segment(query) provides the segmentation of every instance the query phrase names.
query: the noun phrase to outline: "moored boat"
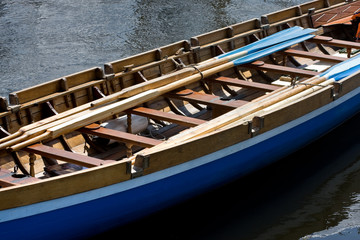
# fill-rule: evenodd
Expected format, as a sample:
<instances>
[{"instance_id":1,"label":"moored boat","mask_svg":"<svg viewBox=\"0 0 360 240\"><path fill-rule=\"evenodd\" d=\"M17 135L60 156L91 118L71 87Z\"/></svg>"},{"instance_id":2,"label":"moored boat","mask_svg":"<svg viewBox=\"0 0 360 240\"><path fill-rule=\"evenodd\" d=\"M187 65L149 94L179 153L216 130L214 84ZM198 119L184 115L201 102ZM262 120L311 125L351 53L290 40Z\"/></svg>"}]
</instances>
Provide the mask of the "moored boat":
<instances>
[{"instance_id":1,"label":"moored boat","mask_svg":"<svg viewBox=\"0 0 360 240\"><path fill-rule=\"evenodd\" d=\"M5 239L15 236L30 238L78 238L95 234L139 218L251 173L306 145L342 123L360 110L359 56L353 50L360 49L360 43L353 42L354 30L347 19L360 8L359 1L322 0L307 3L198 36L134 56L105 64L104 68L93 68L10 94L9 103L2 97L0 104L0 187L0 230Z\"/></svg>"}]
</instances>

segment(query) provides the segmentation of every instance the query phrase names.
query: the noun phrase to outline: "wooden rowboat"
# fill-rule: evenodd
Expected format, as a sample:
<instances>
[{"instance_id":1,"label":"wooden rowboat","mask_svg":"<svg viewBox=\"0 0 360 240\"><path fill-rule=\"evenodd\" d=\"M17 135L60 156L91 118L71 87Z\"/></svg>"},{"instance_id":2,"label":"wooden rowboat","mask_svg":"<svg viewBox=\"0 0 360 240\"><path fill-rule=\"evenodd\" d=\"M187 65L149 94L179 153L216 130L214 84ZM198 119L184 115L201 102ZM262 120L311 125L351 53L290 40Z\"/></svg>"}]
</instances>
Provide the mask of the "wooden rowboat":
<instances>
[{"instance_id":1,"label":"wooden rowboat","mask_svg":"<svg viewBox=\"0 0 360 240\"><path fill-rule=\"evenodd\" d=\"M104 68L93 68L10 94L9 99L0 98L0 231L2 239L10 239L15 233L18 238L35 239L51 238L72 239L90 236L142 217L251 173L291 153L323 135L360 111L360 57L355 53L360 44L353 41L354 31L348 21L350 16L360 8L360 1L328 0L316 0L198 36L134 56L105 64Z\"/></svg>"}]
</instances>

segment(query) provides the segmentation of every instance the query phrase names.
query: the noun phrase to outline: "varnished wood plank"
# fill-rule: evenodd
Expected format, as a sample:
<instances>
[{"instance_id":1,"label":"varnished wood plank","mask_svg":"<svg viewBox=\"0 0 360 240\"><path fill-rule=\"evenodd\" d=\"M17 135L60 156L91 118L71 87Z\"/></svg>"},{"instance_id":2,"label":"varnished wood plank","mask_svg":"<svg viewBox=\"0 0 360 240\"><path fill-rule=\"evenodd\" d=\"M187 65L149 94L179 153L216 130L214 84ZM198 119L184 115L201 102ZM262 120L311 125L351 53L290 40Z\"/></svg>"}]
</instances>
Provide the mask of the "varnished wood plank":
<instances>
[{"instance_id":1,"label":"varnished wood plank","mask_svg":"<svg viewBox=\"0 0 360 240\"><path fill-rule=\"evenodd\" d=\"M285 74L293 76L308 77L312 77L318 75L319 73L312 71L295 68L278 65L268 64L261 61L257 61L250 64L243 65L246 67L264 71L274 72L276 73Z\"/></svg>"},{"instance_id":2,"label":"varnished wood plank","mask_svg":"<svg viewBox=\"0 0 360 240\"><path fill-rule=\"evenodd\" d=\"M249 88L264 91L273 91L281 87L277 86L276 86L268 84L253 82L251 82L234 78L225 77L221 76L223 77L211 78L208 79L211 81L216 82L228 85L240 87Z\"/></svg>"},{"instance_id":3,"label":"varnished wood plank","mask_svg":"<svg viewBox=\"0 0 360 240\"><path fill-rule=\"evenodd\" d=\"M355 2L353 3L347 4L341 7L318 13L311 16L311 18L313 22L314 27L319 27L319 26L327 24L348 16L351 16L360 9L360 2Z\"/></svg>"},{"instance_id":4,"label":"varnished wood plank","mask_svg":"<svg viewBox=\"0 0 360 240\"><path fill-rule=\"evenodd\" d=\"M289 50L284 51L284 54L291 56L295 56L305 58L315 59L320 60L338 63L339 62L341 62L347 59L347 58L322 54L311 52L304 51L292 49L287 49Z\"/></svg>"},{"instance_id":5,"label":"varnished wood plank","mask_svg":"<svg viewBox=\"0 0 360 240\"><path fill-rule=\"evenodd\" d=\"M57 149L52 147L40 144L34 144L24 149L25 151L43 156L45 157L52 158L75 164L86 167L91 167L98 166L102 165L106 163L106 161L91 157L67 151L61 149Z\"/></svg>"},{"instance_id":6,"label":"varnished wood plank","mask_svg":"<svg viewBox=\"0 0 360 240\"><path fill-rule=\"evenodd\" d=\"M133 145L145 147L151 147L156 145L162 142L162 141L155 139L145 137L129 133L119 131L111 129L103 128L96 124L92 124L87 127L84 127L77 130L79 132L93 135L114 140L117 141L128 143Z\"/></svg>"},{"instance_id":7,"label":"varnished wood plank","mask_svg":"<svg viewBox=\"0 0 360 240\"><path fill-rule=\"evenodd\" d=\"M173 98L179 99L190 102L194 102L206 105L230 109L233 109L241 106L249 102L248 101L240 100L233 101L231 100L222 100L222 98L218 96L196 92L189 89L188 89L174 93L167 94L168 97Z\"/></svg>"},{"instance_id":8,"label":"varnished wood plank","mask_svg":"<svg viewBox=\"0 0 360 240\"><path fill-rule=\"evenodd\" d=\"M322 36L315 36L314 38L307 40L307 41L319 44L321 44L333 46L347 48L351 48L360 49L360 43L356 42L347 41L343 40L334 39L330 37Z\"/></svg>"},{"instance_id":9,"label":"varnished wood plank","mask_svg":"<svg viewBox=\"0 0 360 240\"><path fill-rule=\"evenodd\" d=\"M190 127L196 126L205 122L207 122L205 120L184 116L179 115L161 111L153 109L143 107L139 107L129 111L129 113L142 116L147 117L154 119L167 121L170 122L180 125Z\"/></svg>"}]
</instances>

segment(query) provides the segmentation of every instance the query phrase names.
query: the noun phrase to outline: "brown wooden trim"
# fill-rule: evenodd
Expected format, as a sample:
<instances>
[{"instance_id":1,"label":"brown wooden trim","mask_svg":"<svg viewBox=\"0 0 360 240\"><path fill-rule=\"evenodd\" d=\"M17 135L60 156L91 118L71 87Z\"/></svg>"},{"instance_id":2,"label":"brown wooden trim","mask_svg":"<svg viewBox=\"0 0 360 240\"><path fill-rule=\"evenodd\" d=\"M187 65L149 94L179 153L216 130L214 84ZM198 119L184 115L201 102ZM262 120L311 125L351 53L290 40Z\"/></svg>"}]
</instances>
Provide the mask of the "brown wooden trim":
<instances>
[{"instance_id":1,"label":"brown wooden trim","mask_svg":"<svg viewBox=\"0 0 360 240\"><path fill-rule=\"evenodd\" d=\"M264 91L273 91L281 87L278 86L256 82L252 82L234 78L225 77L221 76L223 77L211 78L207 79L210 81L217 82L223 84L240 87L247 88L249 88Z\"/></svg>"},{"instance_id":2,"label":"brown wooden trim","mask_svg":"<svg viewBox=\"0 0 360 240\"><path fill-rule=\"evenodd\" d=\"M52 158L64 161L82 166L87 167L93 167L102 165L106 163L106 161L95 158L88 156L75 153L67 151L61 149L57 149L52 147L40 144L35 144L24 149L25 151L43 156L45 157Z\"/></svg>"},{"instance_id":3,"label":"brown wooden trim","mask_svg":"<svg viewBox=\"0 0 360 240\"><path fill-rule=\"evenodd\" d=\"M129 113L141 116L148 117L153 119L162 120L174 123L180 125L189 127L193 127L201 124L207 121L204 120L180 115L179 115L148 108L143 107L139 107L128 111L130 112Z\"/></svg>"},{"instance_id":4,"label":"brown wooden trim","mask_svg":"<svg viewBox=\"0 0 360 240\"><path fill-rule=\"evenodd\" d=\"M314 38L307 40L307 41L319 44L321 44L333 46L347 48L351 48L360 49L360 43L356 42L347 41L343 40L334 39L330 37L322 36L315 36Z\"/></svg>"},{"instance_id":5,"label":"brown wooden trim","mask_svg":"<svg viewBox=\"0 0 360 240\"><path fill-rule=\"evenodd\" d=\"M222 100L221 97L213 95L196 92L189 89L187 89L174 93L166 94L170 98L174 98L179 99L190 102L194 102L207 105L216 107L220 107L229 109L233 109L241 106L247 103L248 103L248 101L240 100L234 100L236 101L228 100Z\"/></svg>"},{"instance_id":6,"label":"brown wooden trim","mask_svg":"<svg viewBox=\"0 0 360 240\"><path fill-rule=\"evenodd\" d=\"M278 65L268 64L261 61L256 61L250 64L242 65L245 67L251 68L263 71L267 71L290 75L293 76L308 77L312 77L318 75L319 73L312 71L295 68Z\"/></svg>"},{"instance_id":7,"label":"brown wooden trim","mask_svg":"<svg viewBox=\"0 0 360 240\"><path fill-rule=\"evenodd\" d=\"M335 22L345 17L351 16L358 10L360 6L360 2L355 1L357 2L347 4L343 6L335 8L315 14L311 15L311 19L313 23L313 27L317 27L328 24L328 23ZM352 1L347 1L350 2Z\"/></svg>"},{"instance_id":8,"label":"brown wooden trim","mask_svg":"<svg viewBox=\"0 0 360 240\"><path fill-rule=\"evenodd\" d=\"M111 129L103 128L96 124L92 124L87 127L84 127L77 130L79 132L93 135L118 141L138 146L147 147L152 147L156 145L161 143L162 141L155 139L145 137L129 133L119 131Z\"/></svg>"},{"instance_id":9,"label":"brown wooden trim","mask_svg":"<svg viewBox=\"0 0 360 240\"><path fill-rule=\"evenodd\" d=\"M325 61L334 62L336 63L341 62L347 59L347 58L342 57L334 56L323 54L319 54L317 53L304 51L292 49L287 49L289 50L284 51L284 54L289 56L293 56L305 58L316 59Z\"/></svg>"}]
</instances>

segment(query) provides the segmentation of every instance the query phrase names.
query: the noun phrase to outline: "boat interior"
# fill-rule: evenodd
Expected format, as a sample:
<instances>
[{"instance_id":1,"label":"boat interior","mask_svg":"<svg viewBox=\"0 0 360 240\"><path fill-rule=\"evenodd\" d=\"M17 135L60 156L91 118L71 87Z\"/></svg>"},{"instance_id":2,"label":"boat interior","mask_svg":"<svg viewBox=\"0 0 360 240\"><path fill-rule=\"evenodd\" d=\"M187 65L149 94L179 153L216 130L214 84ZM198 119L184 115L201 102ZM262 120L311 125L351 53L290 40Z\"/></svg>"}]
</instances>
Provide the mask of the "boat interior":
<instances>
[{"instance_id":1,"label":"boat interior","mask_svg":"<svg viewBox=\"0 0 360 240\"><path fill-rule=\"evenodd\" d=\"M257 101L272 92L277 91L284 86L294 86L299 82L317 75L334 64L341 62L354 55L360 48L360 43L353 41L354 32L351 24L345 23L331 25L324 21L325 17L331 18L335 14L325 15L329 11L341 8L344 15L359 8L359 3L351 5L351 9L341 1L333 1L325 8L317 6L321 0L310 3L301 5L208 33L140 54L104 64L104 68L96 67L57 79L29 88L12 93L8 98L0 97L0 139L9 136L25 126L40 122L83 105L98 101L121 91L143 85L156 79L186 69L196 69L197 64L270 35L275 32L297 25L305 28L312 27L318 28L317 35L311 39L248 64L236 66L208 77L202 77L199 81L164 94L156 98L121 112L116 112L111 116L82 127L58 137L30 145L16 151L0 150L0 188L30 183L95 167L130 158L140 151L157 145L187 129L203 124L247 103ZM256 135L257 128L253 126L247 134L251 137ZM202 74L196 70L194 74Z\"/></svg>"}]
</instances>

